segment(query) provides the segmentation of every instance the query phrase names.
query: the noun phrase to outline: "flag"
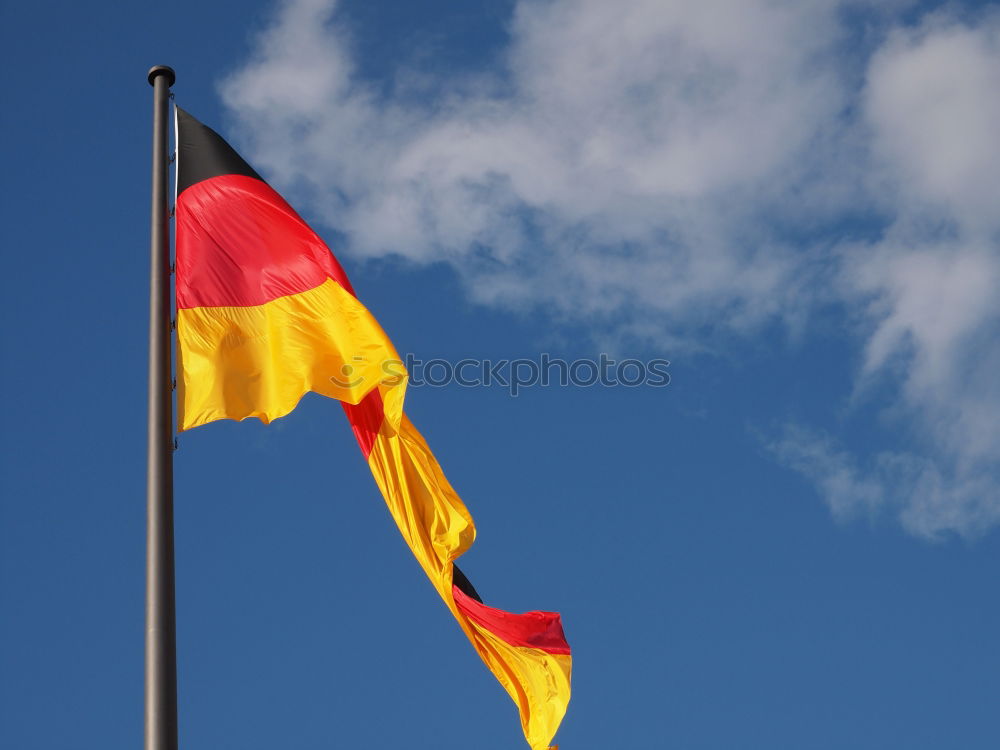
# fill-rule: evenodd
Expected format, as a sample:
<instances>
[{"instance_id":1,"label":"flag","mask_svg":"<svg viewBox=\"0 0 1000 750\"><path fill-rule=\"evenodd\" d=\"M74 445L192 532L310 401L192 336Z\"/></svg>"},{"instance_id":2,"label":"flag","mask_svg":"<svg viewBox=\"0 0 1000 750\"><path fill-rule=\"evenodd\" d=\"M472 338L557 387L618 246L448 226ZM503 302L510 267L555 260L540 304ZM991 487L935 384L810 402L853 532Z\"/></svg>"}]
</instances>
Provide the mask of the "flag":
<instances>
[{"instance_id":1,"label":"flag","mask_svg":"<svg viewBox=\"0 0 1000 750\"><path fill-rule=\"evenodd\" d=\"M476 534L473 520L423 439L402 410L408 376L393 345L369 311L358 301L342 267L316 233L217 133L176 107L177 176L176 227L177 382L179 427L182 431L219 419L259 418L266 423L293 410L306 391L339 399L389 510L407 544L477 652L516 703L527 742L535 750L547 748L565 712L570 694L571 656L558 613L533 611L518 615L487 606L454 561L470 547Z\"/></svg>"}]
</instances>

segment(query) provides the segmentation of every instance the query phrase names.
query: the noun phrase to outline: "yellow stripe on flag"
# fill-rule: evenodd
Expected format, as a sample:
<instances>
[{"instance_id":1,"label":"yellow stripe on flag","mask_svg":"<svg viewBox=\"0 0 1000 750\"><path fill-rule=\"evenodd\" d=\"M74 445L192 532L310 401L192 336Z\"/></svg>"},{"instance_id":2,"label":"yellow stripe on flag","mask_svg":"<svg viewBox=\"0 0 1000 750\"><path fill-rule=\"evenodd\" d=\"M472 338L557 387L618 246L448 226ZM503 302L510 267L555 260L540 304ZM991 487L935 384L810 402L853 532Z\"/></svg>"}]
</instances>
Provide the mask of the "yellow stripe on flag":
<instances>
[{"instance_id":1,"label":"yellow stripe on flag","mask_svg":"<svg viewBox=\"0 0 1000 750\"><path fill-rule=\"evenodd\" d=\"M463 614L456 605L452 587L452 562L471 546L475 537L475 528L470 514L448 481L420 433L403 413L398 430L384 422L375 440L369 458L370 468L402 536L481 657L517 705L525 737L534 750L545 750L564 716L570 696L571 658L569 654L552 654L539 649L509 644Z\"/></svg>"},{"instance_id":2,"label":"yellow stripe on flag","mask_svg":"<svg viewBox=\"0 0 1000 750\"><path fill-rule=\"evenodd\" d=\"M450 563L470 547L475 538L475 529L470 513L451 486L423 438L404 413L397 430L384 421L375 440L369 458L369 465L376 482L403 537L427 575L446 602L451 602L452 575Z\"/></svg>"},{"instance_id":3,"label":"yellow stripe on flag","mask_svg":"<svg viewBox=\"0 0 1000 750\"><path fill-rule=\"evenodd\" d=\"M376 320L362 304L335 281L330 279L317 287L255 306L201 307L178 310L178 420L181 431L216 420L256 417L267 423L292 411L304 394L310 390L354 405L381 382L387 383L385 404L387 420L398 424L406 376L398 354Z\"/></svg>"},{"instance_id":4,"label":"yellow stripe on flag","mask_svg":"<svg viewBox=\"0 0 1000 750\"><path fill-rule=\"evenodd\" d=\"M471 639L478 653L519 708L521 724L526 739L533 750L546 750L567 709L570 695L572 657L568 654L554 654L538 649L509 644L474 622L468 622L474 633Z\"/></svg>"}]
</instances>

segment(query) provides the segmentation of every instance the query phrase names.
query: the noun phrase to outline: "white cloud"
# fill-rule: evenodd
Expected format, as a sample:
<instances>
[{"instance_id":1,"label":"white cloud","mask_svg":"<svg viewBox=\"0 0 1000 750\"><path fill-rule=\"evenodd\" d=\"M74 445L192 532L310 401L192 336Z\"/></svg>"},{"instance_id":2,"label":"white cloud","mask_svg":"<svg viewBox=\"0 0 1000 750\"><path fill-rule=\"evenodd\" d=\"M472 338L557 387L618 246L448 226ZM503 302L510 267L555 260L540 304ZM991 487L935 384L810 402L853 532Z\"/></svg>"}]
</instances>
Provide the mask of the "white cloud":
<instances>
[{"instance_id":1,"label":"white cloud","mask_svg":"<svg viewBox=\"0 0 1000 750\"><path fill-rule=\"evenodd\" d=\"M480 302L513 307L537 305L604 335L634 335L695 347L711 346L713 331L750 335L768 320L807 328L811 309L834 302L851 311L864 361L855 398L862 401L872 382L891 382L897 395L887 418L906 438L909 452L860 462L828 443L808 454L778 451L789 463L814 476L836 512L853 505L896 507L908 528L928 536L950 529L969 534L997 520L1000 393L990 374L1000 364L992 338L998 323L1000 152L1000 23L996 14L960 22L938 13L872 41L843 27L844 7L865 13L866 2L743 0L522 1L516 7L502 69L486 75L401 74L389 95L358 76L352 50L328 0L288 0L260 39L253 57L222 86L223 97L247 136L254 164L346 238L346 251L361 257L396 255L417 263L449 261ZM863 242L830 240L830 231L859 216L882 217L884 232ZM888 28L902 3L877 4L876 28ZM907 499L886 489L890 474L911 489Z\"/></svg>"},{"instance_id":2,"label":"white cloud","mask_svg":"<svg viewBox=\"0 0 1000 750\"><path fill-rule=\"evenodd\" d=\"M626 5L586 1L519 4L513 23L508 68L496 78L463 79L428 103L404 92L386 102L353 74L342 34L323 19L332 13L333 3L290 3L262 38L256 57L223 87L225 99L254 136L254 159L282 186L294 186L326 221L349 236L350 251L366 257L394 253L419 262L446 260L455 263L479 298L517 304L539 299L558 310L593 315L618 309L623 302L677 316L714 314L733 325L745 325L780 312L796 262L791 253L764 235L757 209L779 210L783 195L804 180L803 157L821 145L845 100L842 85L826 60L837 35L830 9L819 3L637 1ZM774 45L772 37L797 38L795 45Z\"/></svg>"},{"instance_id":3,"label":"white cloud","mask_svg":"<svg viewBox=\"0 0 1000 750\"><path fill-rule=\"evenodd\" d=\"M976 28L951 22L942 16L932 16L919 27L896 31L871 60L867 87L863 99L867 116L873 130L875 148L898 189L903 211L930 209L958 222L965 233L991 235L1000 227L1000 213L996 209L996 197L1000 190L1000 151L997 147L1000 118L1000 62L1000 24L995 16Z\"/></svg>"},{"instance_id":4,"label":"white cloud","mask_svg":"<svg viewBox=\"0 0 1000 750\"><path fill-rule=\"evenodd\" d=\"M880 452L862 461L842 448L828 435L811 431L796 425L789 425L779 439L767 446L780 462L809 478L827 501L835 518L843 522L864 516L874 522L882 513L893 513L910 533L931 540L939 539L948 531L975 538L1000 522L1000 504L996 499L996 467L950 468L941 461L910 453Z\"/></svg>"},{"instance_id":5,"label":"white cloud","mask_svg":"<svg viewBox=\"0 0 1000 750\"><path fill-rule=\"evenodd\" d=\"M870 60L866 87L859 96L871 147L870 191L892 209L894 219L879 242L842 249L844 296L862 306L866 331L863 366L857 386L861 397L874 380L891 378L899 397L889 415L896 428L910 430L921 453L880 459L873 470L909 529L930 536L950 529L970 536L1000 521L1000 378L996 377L1000 354L996 342L1000 327L1000 214L996 208L1000 181L1000 104L993 92L1000 90L1000 15L987 16L975 27L933 14L917 27L896 30ZM891 479L884 467L896 467Z\"/></svg>"},{"instance_id":6,"label":"white cloud","mask_svg":"<svg viewBox=\"0 0 1000 750\"><path fill-rule=\"evenodd\" d=\"M788 425L780 439L767 446L782 463L808 477L815 483L829 504L832 512L838 520L845 521L862 514L873 516L885 504L885 492L883 484L860 469L852 456L837 447L834 441L827 436L815 434L797 425Z\"/></svg>"}]
</instances>

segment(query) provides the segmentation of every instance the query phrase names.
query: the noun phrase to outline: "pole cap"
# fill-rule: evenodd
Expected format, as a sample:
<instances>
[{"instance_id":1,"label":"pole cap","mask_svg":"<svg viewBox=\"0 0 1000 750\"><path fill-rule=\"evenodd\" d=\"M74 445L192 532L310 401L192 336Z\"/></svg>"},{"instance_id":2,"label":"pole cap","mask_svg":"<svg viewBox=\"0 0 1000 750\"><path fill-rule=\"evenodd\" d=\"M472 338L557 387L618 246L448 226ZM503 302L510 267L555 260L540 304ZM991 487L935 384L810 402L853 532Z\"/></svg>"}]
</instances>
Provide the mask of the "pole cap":
<instances>
[{"instance_id":1,"label":"pole cap","mask_svg":"<svg viewBox=\"0 0 1000 750\"><path fill-rule=\"evenodd\" d=\"M154 85L157 77L162 75L167 77L167 88L171 87L174 83L176 79L175 71L171 67L164 65L157 65L150 69L147 77L150 85Z\"/></svg>"}]
</instances>

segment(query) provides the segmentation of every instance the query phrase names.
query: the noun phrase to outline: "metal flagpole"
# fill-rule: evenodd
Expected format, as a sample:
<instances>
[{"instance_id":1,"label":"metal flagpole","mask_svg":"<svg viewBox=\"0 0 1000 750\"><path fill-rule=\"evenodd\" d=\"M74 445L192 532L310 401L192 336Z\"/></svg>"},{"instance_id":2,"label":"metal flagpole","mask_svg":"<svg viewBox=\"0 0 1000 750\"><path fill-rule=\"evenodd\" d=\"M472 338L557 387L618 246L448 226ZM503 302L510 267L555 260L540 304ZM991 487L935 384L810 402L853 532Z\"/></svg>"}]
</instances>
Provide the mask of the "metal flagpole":
<instances>
[{"instance_id":1,"label":"metal flagpole","mask_svg":"<svg viewBox=\"0 0 1000 750\"><path fill-rule=\"evenodd\" d=\"M167 66L154 66L147 75L154 90L152 168L149 366L147 482L147 581L145 659L145 750L177 750L176 650L175 611L172 454L174 434L172 404L170 277L168 190L168 138L167 134L169 90L175 80L175 72Z\"/></svg>"}]
</instances>

